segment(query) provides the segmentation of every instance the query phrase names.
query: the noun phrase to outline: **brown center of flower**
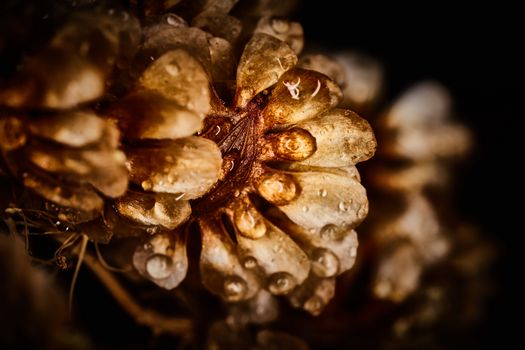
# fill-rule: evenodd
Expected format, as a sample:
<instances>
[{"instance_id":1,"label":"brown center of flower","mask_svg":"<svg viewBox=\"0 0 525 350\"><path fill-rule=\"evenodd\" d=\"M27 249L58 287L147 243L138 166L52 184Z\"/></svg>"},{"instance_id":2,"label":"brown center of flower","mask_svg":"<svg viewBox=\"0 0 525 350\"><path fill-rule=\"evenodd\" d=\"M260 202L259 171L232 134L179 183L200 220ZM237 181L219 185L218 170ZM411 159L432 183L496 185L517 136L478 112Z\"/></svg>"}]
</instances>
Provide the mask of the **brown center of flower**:
<instances>
[{"instance_id":1,"label":"brown center of flower","mask_svg":"<svg viewBox=\"0 0 525 350\"><path fill-rule=\"evenodd\" d=\"M221 151L223 160L220 180L216 184L204 197L197 200L193 203L193 212L199 215L214 213L220 208L226 206L233 196L238 196L241 190L250 185L250 180L255 174L260 172L261 168L256 163L258 152L258 143L265 131L262 111L267 103L266 95L262 94L255 98L244 108L235 111L228 117L213 115L208 116L206 120L206 126L201 135L217 143Z\"/></svg>"}]
</instances>

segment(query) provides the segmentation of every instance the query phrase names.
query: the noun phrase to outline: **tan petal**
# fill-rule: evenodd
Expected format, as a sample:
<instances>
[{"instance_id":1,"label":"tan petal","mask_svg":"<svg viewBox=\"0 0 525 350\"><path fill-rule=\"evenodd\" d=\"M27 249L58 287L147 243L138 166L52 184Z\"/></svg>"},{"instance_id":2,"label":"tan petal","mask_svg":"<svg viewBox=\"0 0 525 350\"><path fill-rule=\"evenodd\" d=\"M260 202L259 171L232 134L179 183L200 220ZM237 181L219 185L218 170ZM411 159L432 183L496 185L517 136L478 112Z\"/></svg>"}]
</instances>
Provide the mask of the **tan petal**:
<instances>
[{"instance_id":1,"label":"tan petal","mask_svg":"<svg viewBox=\"0 0 525 350\"><path fill-rule=\"evenodd\" d=\"M235 42L241 33L242 25L240 20L223 12L208 11L198 14L192 21L192 25L201 29L213 35L224 39L231 43Z\"/></svg>"},{"instance_id":2,"label":"tan petal","mask_svg":"<svg viewBox=\"0 0 525 350\"><path fill-rule=\"evenodd\" d=\"M402 128L410 128L430 126L431 127L441 123L447 119L451 113L452 100L447 90L441 84L430 81L420 83L412 87L401 96L390 109L384 118L384 122L387 127Z\"/></svg>"},{"instance_id":3,"label":"tan petal","mask_svg":"<svg viewBox=\"0 0 525 350\"><path fill-rule=\"evenodd\" d=\"M392 300L396 302L401 302L414 292L418 286L423 266L420 262L416 249L411 244L404 244L397 247L389 254L385 255L379 266L375 276L373 290L375 295L379 298Z\"/></svg>"},{"instance_id":4,"label":"tan petal","mask_svg":"<svg viewBox=\"0 0 525 350\"><path fill-rule=\"evenodd\" d=\"M26 149L28 159L36 165L45 170L62 176L72 182L81 183L89 183L108 196L115 197L122 195L126 191L128 183L128 177L125 165L125 155L121 151L109 149L110 150L85 149L74 149L51 145L37 144Z\"/></svg>"},{"instance_id":5,"label":"tan petal","mask_svg":"<svg viewBox=\"0 0 525 350\"><path fill-rule=\"evenodd\" d=\"M297 124L298 127L306 130L315 138L317 146L315 153L301 162L301 164L313 166L336 167L354 165L359 162L367 160L374 154L377 144L371 128L368 122L349 110L337 109L333 109L313 119L310 119Z\"/></svg>"},{"instance_id":6,"label":"tan petal","mask_svg":"<svg viewBox=\"0 0 525 350\"><path fill-rule=\"evenodd\" d=\"M202 246L200 260L200 271L203 284L212 292L224 298L228 301L237 301L252 298L259 289L259 284L253 273L247 269L253 268L248 264L244 264L239 261L234 245L220 222L214 221L200 220L199 224L201 231Z\"/></svg>"},{"instance_id":7,"label":"tan petal","mask_svg":"<svg viewBox=\"0 0 525 350\"><path fill-rule=\"evenodd\" d=\"M345 73L342 66L334 59L328 56L320 54L308 54L302 56L297 66L304 69L316 71L321 73L327 76L343 89L347 83Z\"/></svg>"},{"instance_id":8,"label":"tan petal","mask_svg":"<svg viewBox=\"0 0 525 350\"><path fill-rule=\"evenodd\" d=\"M312 171L308 172L302 172L292 173L300 187L301 191L297 198L288 204L279 207L292 221L306 229L311 229L318 230L330 224L337 226L343 227L347 226L354 227L364 219L368 212L368 201L366 196L366 192L362 185L352 176L343 172L327 172Z\"/></svg>"},{"instance_id":9,"label":"tan petal","mask_svg":"<svg viewBox=\"0 0 525 350\"><path fill-rule=\"evenodd\" d=\"M281 124L290 124L311 118L337 105L343 96L340 88L326 76L317 72L300 69L292 69L281 76L264 111L266 125Z\"/></svg>"},{"instance_id":10,"label":"tan petal","mask_svg":"<svg viewBox=\"0 0 525 350\"><path fill-rule=\"evenodd\" d=\"M316 151L316 140L311 133L306 130L299 128L291 128L286 130L266 135L263 140L263 150L260 157L263 161L268 160L300 161L312 156Z\"/></svg>"},{"instance_id":11,"label":"tan petal","mask_svg":"<svg viewBox=\"0 0 525 350\"><path fill-rule=\"evenodd\" d=\"M209 37L208 40L211 59L211 66L209 69L211 73L214 83L231 80L233 77L235 61L232 45L227 40L217 37Z\"/></svg>"},{"instance_id":12,"label":"tan petal","mask_svg":"<svg viewBox=\"0 0 525 350\"><path fill-rule=\"evenodd\" d=\"M138 245L133 257L133 264L139 273L161 287L167 289L172 289L178 286L186 276L188 265L188 261L186 253L186 242L184 236L181 232L173 232L169 233L160 233L155 235L150 238L143 244Z\"/></svg>"},{"instance_id":13,"label":"tan petal","mask_svg":"<svg viewBox=\"0 0 525 350\"><path fill-rule=\"evenodd\" d=\"M202 117L210 110L210 97L208 77L201 64L187 52L181 49L178 49L167 52L151 64L141 77L139 83L143 88L153 90L179 105L198 114Z\"/></svg>"},{"instance_id":14,"label":"tan petal","mask_svg":"<svg viewBox=\"0 0 525 350\"><path fill-rule=\"evenodd\" d=\"M33 120L29 123L29 128L32 134L72 147L81 147L96 142L102 138L107 128L112 128L111 124L89 111L74 111L72 112L60 114L49 117Z\"/></svg>"},{"instance_id":15,"label":"tan petal","mask_svg":"<svg viewBox=\"0 0 525 350\"><path fill-rule=\"evenodd\" d=\"M268 221L264 220L266 228L265 235L256 239L247 238L238 231L237 238L239 251L244 260L247 261L261 269L268 276L267 283L267 289L273 294L279 295L289 293L296 285L301 284L303 280L307 277L310 266L307 258L303 251L283 232Z\"/></svg>"},{"instance_id":16,"label":"tan petal","mask_svg":"<svg viewBox=\"0 0 525 350\"><path fill-rule=\"evenodd\" d=\"M325 226L320 229L306 229L285 219L282 214L278 215L272 215L273 222L277 223L279 227L289 234L292 239L305 251L310 258L312 266L312 272L320 277L331 277L342 273L348 270L354 265L357 254L358 243L357 236L355 231L347 227L330 224Z\"/></svg>"},{"instance_id":17,"label":"tan petal","mask_svg":"<svg viewBox=\"0 0 525 350\"><path fill-rule=\"evenodd\" d=\"M322 278L311 273L307 280L295 290L289 297L291 304L296 307L301 308L313 315L319 315L327 304L335 295L335 278Z\"/></svg>"},{"instance_id":18,"label":"tan petal","mask_svg":"<svg viewBox=\"0 0 525 350\"><path fill-rule=\"evenodd\" d=\"M25 186L44 198L61 206L68 207L92 213L94 214L87 220L94 218L103 208L103 200L92 188L85 186L72 185L63 181L59 181L58 179L41 175L37 175L29 172L23 174L23 181Z\"/></svg>"},{"instance_id":19,"label":"tan petal","mask_svg":"<svg viewBox=\"0 0 525 350\"><path fill-rule=\"evenodd\" d=\"M134 192L128 191L125 195L119 198L115 202L115 207L121 215L147 226L161 226L170 230L174 229L188 219L191 213L191 208L188 202L179 198L179 196L173 194L159 193L154 194L150 193Z\"/></svg>"},{"instance_id":20,"label":"tan petal","mask_svg":"<svg viewBox=\"0 0 525 350\"><path fill-rule=\"evenodd\" d=\"M335 54L334 57L343 69L346 83L343 87L344 96L343 105L359 112L363 111L372 105L379 98L382 91L384 82L383 75L383 70L380 64L372 58L359 53L345 51L340 53Z\"/></svg>"},{"instance_id":21,"label":"tan petal","mask_svg":"<svg viewBox=\"0 0 525 350\"><path fill-rule=\"evenodd\" d=\"M463 126L451 123L442 125L434 125L427 128L414 128L398 132L394 140L387 140L382 149L382 153L387 155L404 157L418 161L432 160L437 158L441 158L459 156L465 154L470 148L472 143L470 131Z\"/></svg>"},{"instance_id":22,"label":"tan petal","mask_svg":"<svg viewBox=\"0 0 525 350\"><path fill-rule=\"evenodd\" d=\"M257 94L273 85L278 81L282 74L294 66L297 61L297 57L291 48L286 44L280 40L267 34L260 33L253 36L246 46L239 63L237 70L237 89L235 101L235 105L239 107L244 107Z\"/></svg>"},{"instance_id":23,"label":"tan petal","mask_svg":"<svg viewBox=\"0 0 525 350\"><path fill-rule=\"evenodd\" d=\"M73 107L100 97L104 91L104 74L99 68L74 52L65 51L61 49L50 48L27 60L24 64L20 75L10 84L0 92L0 104L15 108L41 108L64 109Z\"/></svg>"},{"instance_id":24,"label":"tan petal","mask_svg":"<svg viewBox=\"0 0 525 350\"><path fill-rule=\"evenodd\" d=\"M263 33L274 36L288 44L297 55L301 52L304 45L303 29L300 23L276 18L267 17L263 17L258 22L254 32L257 33Z\"/></svg>"},{"instance_id":25,"label":"tan petal","mask_svg":"<svg viewBox=\"0 0 525 350\"><path fill-rule=\"evenodd\" d=\"M192 135L202 127L202 117L182 107L171 99L152 91L143 90L131 94L118 101L117 105L114 105L109 113L112 117L117 119L120 128L127 139L175 139Z\"/></svg>"},{"instance_id":26,"label":"tan petal","mask_svg":"<svg viewBox=\"0 0 525 350\"><path fill-rule=\"evenodd\" d=\"M188 26L184 19L174 14L170 13L159 17L157 22L143 28L143 41L142 46L135 63L135 68L141 70L153 60L172 50L178 49L182 49L188 53L206 67L210 67L211 63L208 41L209 34L198 28Z\"/></svg>"},{"instance_id":27,"label":"tan petal","mask_svg":"<svg viewBox=\"0 0 525 350\"><path fill-rule=\"evenodd\" d=\"M139 185L145 190L149 191L173 193L183 195L185 200L197 198L205 194L218 179L222 161L220 150L212 141L198 137L188 137L182 139L162 141L151 145L142 145L131 148L127 151L130 170L130 180Z\"/></svg>"},{"instance_id":28,"label":"tan petal","mask_svg":"<svg viewBox=\"0 0 525 350\"><path fill-rule=\"evenodd\" d=\"M367 180L379 188L392 191L402 191L404 192L419 191L426 187L437 186L443 186L450 182L450 175L442 164L434 162L418 162L398 169L385 166L375 165L367 175Z\"/></svg>"}]
</instances>

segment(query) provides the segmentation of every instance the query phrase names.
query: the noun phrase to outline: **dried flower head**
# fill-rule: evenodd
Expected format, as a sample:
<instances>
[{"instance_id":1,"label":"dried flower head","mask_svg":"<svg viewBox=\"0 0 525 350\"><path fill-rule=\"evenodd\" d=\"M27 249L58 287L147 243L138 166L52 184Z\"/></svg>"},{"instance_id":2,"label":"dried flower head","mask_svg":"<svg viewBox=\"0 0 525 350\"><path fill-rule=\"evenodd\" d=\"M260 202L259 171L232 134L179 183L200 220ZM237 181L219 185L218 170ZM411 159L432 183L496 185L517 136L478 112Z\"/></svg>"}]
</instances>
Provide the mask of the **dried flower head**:
<instances>
[{"instance_id":1,"label":"dried flower head","mask_svg":"<svg viewBox=\"0 0 525 350\"><path fill-rule=\"evenodd\" d=\"M252 298L262 287L276 295L288 294L294 303L317 315L333 294L333 278L351 267L356 256L357 242L354 229L369 211L366 196L354 164L369 158L375 150L375 140L368 123L350 111L335 108L342 97L339 87L327 77L317 72L293 67L297 61L296 53L288 44L261 29L270 19L263 19L251 40L247 43L237 68L235 95L231 104L223 102L213 90L207 90L211 80L200 60L174 41L163 40L164 53L146 68L132 92L121 100L111 113L117 119L126 139L133 141L126 149L131 182L141 187L140 194L131 191L116 201L117 212L128 219L162 229L136 250L134 261L137 270L162 287L173 288L183 279L187 268L185 244L189 223L181 225L184 221L195 222L199 228L202 242L200 264L202 281L209 290L232 302ZM155 42L155 36L177 30L176 26L153 32L144 43ZM184 31L199 33L199 29L188 27L180 21ZM282 26L293 29L298 25L282 22ZM147 207L143 203L147 197L151 198ZM184 121L185 130L175 119ZM175 211L179 215L166 215Z\"/></svg>"}]
</instances>

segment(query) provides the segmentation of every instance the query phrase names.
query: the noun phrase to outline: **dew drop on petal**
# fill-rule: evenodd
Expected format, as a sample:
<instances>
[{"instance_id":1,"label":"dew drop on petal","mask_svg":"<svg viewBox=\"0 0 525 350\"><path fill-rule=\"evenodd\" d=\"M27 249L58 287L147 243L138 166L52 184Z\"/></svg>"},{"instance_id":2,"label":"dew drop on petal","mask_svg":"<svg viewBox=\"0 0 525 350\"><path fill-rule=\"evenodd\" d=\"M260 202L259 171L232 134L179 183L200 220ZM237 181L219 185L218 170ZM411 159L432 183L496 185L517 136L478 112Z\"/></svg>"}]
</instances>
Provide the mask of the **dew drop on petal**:
<instances>
[{"instance_id":1,"label":"dew drop on petal","mask_svg":"<svg viewBox=\"0 0 525 350\"><path fill-rule=\"evenodd\" d=\"M297 283L294 277L290 274L286 272L279 272L271 275L269 279L268 290L273 294L279 295L288 293L295 287Z\"/></svg>"},{"instance_id":2,"label":"dew drop on petal","mask_svg":"<svg viewBox=\"0 0 525 350\"><path fill-rule=\"evenodd\" d=\"M177 76L180 72L180 68L177 62L173 61L171 62L165 66L165 70L171 75L173 76Z\"/></svg>"},{"instance_id":3,"label":"dew drop on petal","mask_svg":"<svg viewBox=\"0 0 525 350\"><path fill-rule=\"evenodd\" d=\"M328 196L327 195L327 191L324 189L320 189L319 192L319 196L324 197Z\"/></svg>"},{"instance_id":4,"label":"dew drop on petal","mask_svg":"<svg viewBox=\"0 0 525 350\"><path fill-rule=\"evenodd\" d=\"M331 277L338 273L339 265L339 261L335 254L329 250L322 248L317 248L312 254L311 258L312 262L312 266L313 272L317 275L321 277Z\"/></svg>"},{"instance_id":5,"label":"dew drop on petal","mask_svg":"<svg viewBox=\"0 0 525 350\"><path fill-rule=\"evenodd\" d=\"M252 269L256 267L258 263L257 264L257 260L253 257L248 257L244 259L243 266L248 269Z\"/></svg>"},{"instance_id":6,"label":"dew drop on petal","mask_svg":"<svg viewBox=\"0 0 525 350\"><path fill-rule=\"evenodd\" d=\"M344 230L340 229L335 225L331 224L327 224L329 225L326 225L322 228L320 233L322 238L329 241L342 239L344 235Z\"/></svg>"},{"instance_id":7,"label":"dew drop on petal","mask_svg":"<svg viewBox=\"0 0 525 350\"><path fill-rule=\"evenodd\" d=\"M146 262L146 271L152 278L157 279L164 279L168 277L171 273L171 269L173 264L173 260L169 257L165 255L161 254L153 254Z\"/></svg>"},{"instance_id":8,"label":"dew drop on petal","mask_svg":"<svg viewBox=\"0 0 525 350\"><path fill-rule=\"evenodd\" d=\"M246 292L247 288L246 281L239 276L233 275L235 276L230 276L225 279L224 284L224 293L228 300L233 301L239 300L243 297Z\"/></svg>"},{"instance_id":9,"label":"dew drop on petal","mask_svg":"<svg viewBox=\"0 0 525 350\"><path fill-rule=\"evenodd\" d=\"M319 296L315 295L311 297L304 303L304 309L314 315L316 315L320 313L323 306L323 302Z\"/></svg>"},{"instance_id":10,"label":"dew drop on petal","mask_svg":"<svg viewBox=\"0 0 525 350\"><path fill-rule=\"evenodd\" d=\"M147 191L150 190L153 186L152 182L149 180L144 180L146 181L142 181L141 185L143 189Z\"/></svg>"}]
</instances>

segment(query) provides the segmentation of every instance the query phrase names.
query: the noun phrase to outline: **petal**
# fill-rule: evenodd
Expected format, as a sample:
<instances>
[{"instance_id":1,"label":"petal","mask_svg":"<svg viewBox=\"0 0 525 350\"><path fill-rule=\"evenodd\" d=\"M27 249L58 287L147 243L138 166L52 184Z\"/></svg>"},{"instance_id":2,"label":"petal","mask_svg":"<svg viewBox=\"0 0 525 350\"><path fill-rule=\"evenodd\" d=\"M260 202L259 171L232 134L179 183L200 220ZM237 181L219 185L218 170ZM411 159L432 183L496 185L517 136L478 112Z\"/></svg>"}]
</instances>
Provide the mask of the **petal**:
<instances>
[{"instance_id":1,"label":"petal","mask_svg":"<svg viewBox=\"0 0 525 350\"><path fill-rule=\"evenodd\" d=\"M376 272L373 284L374 294L379 298L392 300L396 302L401 302L414 292L418 286L423 266L420 262L416 249L411 244L404 244L395 248L391 253L384 256Z\"/></svg>"},{"instance_id":2,"label":"petal","mask_svg":"<svg viewBox=\"0 0 525 350\"><path fill-rule=\"evenodd\" d=\"M242 29L242 25L240 20L223 12L208 11L198 14L192 21L192 25L201 29L211 34L216 37L222 38L231 43L235 42L238 38Z\"/></svg>"},{"instance_id":3,"label":"petal","mask_svg":"<svg viewBox=\"0 0 525 350\"><path fill-rule=\"evenodd\" d=\"M266 227L264 235L256 239L246 238L236 227L238 247L239 251L245 262L248 261L253 265L262 270L268 276L267 285L267 289L273 294L279 295L289 293L296 285L301 284L303 280L307 277L310 266L307 258L304 252L283 232L268 221L263 218L263 223Z\"/></svg>"},{"instance_id":4,"label":"petal","mask_svg":"<svg viewBox=\"0 0 525 350\"><path fill-rule=\"evenodd\" d=\"M202 125L202 118L197 114L182 107L172 100L160 94L150 91L143 90L131 94L118 101L111 109L109 113L112 117L117 119L120 128L127 139L175 139L192 135L200 129Z\"/></svg>"},{"instance_id":5,"label":"petal","mask_svg":"<svg viewBox=\"0 0 525 350\"><path fill-rule=\"evenodd\" d=\"M75 111L67 113L60 114L40 119L32 120L29 127L32 134L72 147L82 147L100 140L103 136L107 128L112 128L111 124L89 111Z\"/></svg>"},{"instance_id":6,"label":"petal","mask_svg":"<svg viewBox=\"0 0 525 350\"><path fill-rule=\"evenodd\" d=\"M135 69L143 70L144 64L149 65L151 61L174 49L182 49L189 53L199 61L204 67L209 67L211 62L208 41L209 34L198 28L188 26L184 19L174 14L170 13L159 17L158 21L150 25L146 26L143 30L143 41L141 49L135 62Z\"/></svg>"},{"instance_id":7,"label":"petal","mask_svg":"<svg viewBox=\"0 0 525 350\"><path fill-rule=\"evenodd\" d=\"M338 84L341 88L345 87L347 83L345 73L342 66L334 59L328 56L320 54L308 54L302 56L298 64L298 68L302 68L307 70L311 70L319 72L327 76L332 80Z\"/></svg>"},{"instance_id":8,"label":"petal","mask_svg":"<svg viewBox=\"0 0 525 350\"><path fill-rule=\"evenodd\" d=\"M235 105L239 107L244 107L257 94L275 84L279 79L282 74L294 66L297 62L297 58L294 52L287 44L276 38L266 34L258 33L253 36L246 46L239 63L237 70L237 90L235 100Z\"/></svg>"},{"instance_id":9,"label":"petal","mask_svg":"<svg viewBox=\"0 0 525 350\"><path fill-rule=\"evenodd\" d=\"M160 226L170 230L174 229L187 220L191 213L191 208L188 201L182 200L177 195L162 193L155 193L157 194L148 193L132 192L128 191L125 195L119 198L115 202L115 207L119 213L125 217L138 222L144 225L151 226Z\"/></svg>"},{"instance_id":10,"label":"petal","mask_svg":"<svg viewBox=\"0 0 525 350\"><path fill-rule=\"evenodd\" d=\"M359 53L345 51L337 54L334 57L343 69L346 83L343 87L344 96L343 105L352 109L360 112L368 108L379 98L383 88L384 83L383 74L383 70L381 66L375 59Z\"/></svg>"},{"instance_id":11,"label":"petal","mask_svg":"<svg viewBox=\"0 0 525 350\"><path fill-rule=\"evenodd\" d=\"M354 227L362 221L366 216L368 212L368 202L365 189L352 175L342 172L326 172L312 171L310 172L303 172L291 173L301 188L301 192L296 199L285 205L279 207L292 221L306 229L313 229L317 230L321 229L327 225L333 225L341 227Z\"/></svg>"},{"instance_id":12,"label":"petal","mask_svg":"<svg viewBox=\"0 0 525 350\"><path fill-rule=\"evenodd\" d=\"M199 224L201 231L202 246L200 260L200 269L203 284L212 292L224 298L228 301L237 301L252 298L259 289L259 284L254 274L242 265L236 252L234 244L229 238L222 224L217 221L199 220Z\"/></svg>"},{"instance_id":13,"label":"petal","mask_svg":"<svg viewBox=\"0 0 525 350\"><path fill-rule=\"evenodd\" d=\"M87 183L91 184L106 195L110 197L117 197L121 195L126 191L128 184L128 177L125 165L125 155L121 151L113 149L74 149L48 144L38 143L26 149L28 159L33 163L43 169L52 173L61 175L63 178L75 183Z\"/></svg>"},{"instance_id":14,"label":"petal","mask_svg":"<svg viewBox=\"0 0 525 350\"><path fill-rule=\"evenodd\" d=\"M197 198L205 194L218 179L222 161L220 150L212 141L199 137L188 137L182 139L162 141L151 145L142 145L130 148L127 153L129 159L130 177L131 181L142 186L144 190L150 191L183 194L185 200Z\"/></svg>"},{"instance_id":15,"label":"petal","mask_svg":"<svg viewBox=\"0 0 525 350\"><path fill-rule=\"evenodd\" d=\"M312 166L335 167L354 165L359 162L364 161L372 157L375 151L377 144L371 128L368 122L349 110L337 109L333 109L313 119L310 119L297 124L298 127L307 130L316 140L317 149L313 155L302 161L301 164Z\"/></svg>"},{"instance_id":16,"label":"petal","mask_svg":"<svg viewBox=\"0 0 525 350\"><path fill-rule=\"evenodd\" d=\"M304 45L304 37L303 29L300 23L269 17L264 17L259 20L255 29L254 33L264 33L275 37L287 43L297 55L301 52Z\"/></svg>"},{"instance_id":17,"label":"petal","mask_svg":"<svg viewBox=\"0 0 525 350\"><path fill-rule=\"evenodd\" d=\"M390 128L409 128L430 126L431 127L441 123L450 117L452 101L449 93L443 86L435 82L430 81L418 84L412 87L401 96L390 109L384 118L385 125Z\"/></svg>"},{"instance_id":18,"label":"petal","mask_svg":"<svg viewBox=\"0 0 525 350\"><path fill-rule=\"evenodd\" d=\"M400 131L395 135L395 139L386 139L380 153L391 156L405 157L417 161L429 161L439 158L451 157L463 155L470 149L472 143L470 131L463 126L451 123L442 125L435 125L425 128L414 128Z\"/></svg>"},{"instance_id":19,"label":"petal","mask_svg":"<svg viewBox=\"0 0 525 350\"><path fill-rule=\"evenodd\" d=\"M327 304L335 295L335 278L321 278L311 273L307 280L292 293L289 298L292 305L303 309L313 315L319 315Z\"/></svg>"},{"instance_id":20,"label":"petal","mask_svg":"<svg viewBox=\"0 0 525 350\"><path fill-rule=\"evenodd\" d=\"M0 104L15 108L34 108L67 109L98 98L103 94L105 76L100 69L76 53L54 48L49 48L25 62L20 74L15 80L0 92Z\"/></svg>"},{"instance_id":21,"label":"petal","mask_svg":"<svg viewBox=\"0 0 525 350\"><path fill-rule=\"evenodd\" d=\"M266 125L283 124L290 124L311 118L337 105L342 97L342 93L339 87L326 76L317 72L300 69L292 69L283 74L273 91L267 106L264 111Z\"/></svg>"},{"instance_id":22,"label":"petal","mask_svg":"<svg viewBox=\"0 0 525 350\"><path fill-rule=\"evenodd\" d=\"M270 160L301 161L313 155L317 147L315 138L306 130L299 128L291 128L286 130L266 135L263 140L263 149L260 156L263 161Z\"/></svg>"},{"instance_id":23,"label":"petal","mask_svg":"<svg viewBox=\"0 0 525 350\"><path fill-rule=\"evenodd\" d=\"M186 276L188 265L188 261L186 253L186 242L184 236L181 232L173 232L169 233L160 233L151 237L143 244L138 245L133 257L133 264L139 273L161 287L169 290L178 286Z\"/></svg>"},{"instance_id":24,"label":"petal","mask_svg":"<svg viewBox=\"0 0 525 350\"><path fill-rule=\"evenodd\" d=\"M342 273L348 270L354 265L357 254L358 243L356 231L343 226L336 226L332 224L327 225L319 229L306 229L292 222L279 213L272 212L272 221L289 234L292 239L305 251L310 258L312 266L312 272L320 277L331 277Z\"/></svg>"},{"instance_id":25,"label":"petal","mask_svg":"<svg viewBox=\"0 0 525 350\"><path fill-rule=\"evenodd\" d=\"M232 45L227 40L217 37L209 37L208 40L211 59L211 67L209 67L214 83L232 80L234 71L235 60Z\"/></svg>"},{"instance_id":26,"label":"petal","mask_svg":"<svg viewBox=\"0 0 525 350\"><path fill-rule=\"evenodd\" d=\"M443 165L435 162L419 162L400 168L394 168L382 165L374 165L371 172L367 173L367 180L379 188L390 191L400 191L404 192L419 191L426 187L437 186L445 186L450 180L450 175Z\"/></svg>"},{"instance_id":27,"label":"petal","mask_svg":"<svg viewBox=\"0 0 525 350\"><path fill-rule=\"evenodd\" d=\"M196 113L203 118L210 108L210 95L208 77L201 64L187 52L180 49L167 52L151 64L142 75L139 81L140 86L146 89L152 90L162 95L180 106Z\"/></svg>"},{"instance_id":28,"label":"petal","mask_svg":"<svg viewBox=\"0 0 525 350\"><path fill-rule=\"evenodd\" d=\"M94 213L87 220L94 218L98 213L102 211L103 205L103 200L92 188L85 186L72 185L51 177L28 172L23 174L23 181L25 186L44 198L61 206L80 210L85 212Z\"/></svg>"}]
</instances>

